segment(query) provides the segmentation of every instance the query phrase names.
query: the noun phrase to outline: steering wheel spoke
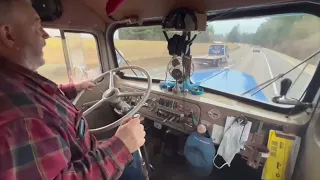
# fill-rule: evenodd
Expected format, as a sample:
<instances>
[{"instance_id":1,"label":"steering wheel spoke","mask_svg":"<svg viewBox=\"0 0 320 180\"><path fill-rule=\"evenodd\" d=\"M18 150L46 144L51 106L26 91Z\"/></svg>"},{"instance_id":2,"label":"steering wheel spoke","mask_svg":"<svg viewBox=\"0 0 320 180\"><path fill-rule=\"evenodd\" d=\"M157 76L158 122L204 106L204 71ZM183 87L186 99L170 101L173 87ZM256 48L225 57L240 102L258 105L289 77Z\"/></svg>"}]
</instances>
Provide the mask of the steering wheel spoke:
<instances>
[{"instance_id":1,"label":"steering wheel spoke","mask_svg":"<svg viewBox=\"0 0 320 180\"><path fill-rule=\"evenodd\" d=\"M113 70L110 70L109 73L109 78L110 76L109 83L109 89L112 88L114 88L114 75L113 77L114 73Z\"/></svg>"},{"instance_id":2,"label":"steering wheel spoke","mask_svg":"<svg viewBox=\"0 0 320 180\"><path fill-rule=\"evenodd\" d=\"M145 93L143 92L121 92L117 95L117 97L121 97L136 96L144 96Z\"/></svg>"},{"instance_id":3,"label":"steering wheel spoke","mask_svg":"<svg viewBox=\"0 0 320 180\"><path fill-rule=\"evenodd\" d=\"M101 106L99 105L102 105L106 100L107 99L102 99L100 100L89 108L83 113L83 116L85 116L90 113L97 108Z\"/></svg>"}]
</instances>

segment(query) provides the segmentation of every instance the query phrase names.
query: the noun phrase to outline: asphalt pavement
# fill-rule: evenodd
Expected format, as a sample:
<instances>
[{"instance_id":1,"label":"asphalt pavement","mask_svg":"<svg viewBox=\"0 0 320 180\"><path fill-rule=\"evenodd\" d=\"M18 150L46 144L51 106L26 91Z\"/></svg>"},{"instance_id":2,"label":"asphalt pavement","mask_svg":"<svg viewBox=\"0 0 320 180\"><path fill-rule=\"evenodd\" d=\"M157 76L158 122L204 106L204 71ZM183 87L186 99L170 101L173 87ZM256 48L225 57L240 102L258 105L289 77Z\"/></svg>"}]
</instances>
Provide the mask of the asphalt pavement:
<instances>
[{"instance_id":1,"label":"asphalt pavement","mask_svg":"<svg viewBox=\"0 0 320 180\"><path fill-rule=\"evenodd\" d=\"M273 52L269 49L261 48L260 52L253 52L251 47L247 46L243 46L230 54L231 59L233 64L232 69L247 73L254 77L258 84L262 83L272 78L284 73L294 67L288 60L284 59ZM294 82L295 82L288 92L288 97L296 98L299 99L306 87L309 83L312 77L309 73L305 72L305 71L301 73L303 66L299 67L288 74L283 78L290 78ZM262 90L265 95L270 99L280 93L280 85L281 79ZM297 80L297 78L301 72L300 76Z\"/></svg>"}]
</instances>

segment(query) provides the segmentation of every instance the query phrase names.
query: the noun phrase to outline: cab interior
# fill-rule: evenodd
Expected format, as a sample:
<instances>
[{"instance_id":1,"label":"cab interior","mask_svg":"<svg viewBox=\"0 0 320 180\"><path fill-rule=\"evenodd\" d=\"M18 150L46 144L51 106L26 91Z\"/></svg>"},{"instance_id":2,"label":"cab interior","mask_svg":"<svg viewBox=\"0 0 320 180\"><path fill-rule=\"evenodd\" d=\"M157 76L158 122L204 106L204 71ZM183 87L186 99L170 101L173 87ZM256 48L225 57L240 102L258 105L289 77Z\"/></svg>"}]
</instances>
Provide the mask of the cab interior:
<instances>
[{"instance_id":1,"label":"cab interior","mask_svg":"<svg viewBox=\"0 0 320 180\"><path fill-rule=\"evenodd\" d=\"M318 169L320 165L320 116L318 107L320 83L319 55L315 54L310 64L307 58L320 48L320 30L314 23L313 38L307 37L298 41L288 41L292 46L286 49L286 44L281 42L271 51L270 44L263 46L258 43L252 43L246 39L263 28L261 25L276 16L305 15L313 16L316 23L320 23L320 2L315 0L303 1L256 0L231 1L209 0L118 0L45 0L43 1L32 1L43 22L44 28L57 30L56 34L50 37L59 37L59 44L64 52L72 51L72 43L65 42L73 37L72 33L88 34L95 39L95 56L97 60L93 75L81 63L73 61L80 53L74 52L64 53L62 64L52 71L55 66L47 66L39 71L51 78L56 78L65 72L66 78L58 82L72 82L75 74L96 79L97 85L93 90L82 93L76 101L77 108L89 108L101 99L109 88L112 80L115 88L125 94L119 99L126 104L128 109L138 108L136 112L145 118L143 122L147 133L146 146L141 150L147 165L149 179L262 179L266 162L272 153L268 142L270 130L286 136L301 138L290 175L291 179L319 180L320 176ZM199 29L192 32L208 32L209 23L218 23L213 25L216 36L201 37L205 40L192 43L190 53L194 59L194 75L208 71L212 72L218 69L220 73L207 82L196 87L204 91L200 95L189 91L175 91L166 84L168 69L166 65L159 71L160 61L172 62L167 47L167 42L162 32L163 23L169 12L178 8L187 8L195 12ZM191 113L198 123L206 125L210 139L224 134L217 131L225 126L227 117L243 117L252 123L247 144L248 148L241 149L232 161L231 166L220 169L214 167L210 176L200 178L191 173L183 153L185 144L189 135L197 129L194 122L175 123L182 113L187 118ZM108 102L104 102L85 117L91 130L108 125L125 116L127 112L116 112L116 107ZM213 56L207 56L208 46L202 46L197 55L193 49L206 40L211 44L217 40L227 44L230 54L222 54L228 58L225 64L220 62L216 67L210 68ZM143 49L154 45L144 45L141 41L156 42L150 37L142 36L135 39L125 35L149 27L155 27L160 33L159 37L162 44L151 49ZM241 93L232 91L237 85L237 79L228 90L218 89L225 85L214 78L225 75L218 79L255 78L255 84L249 86ZM238 21L244 40L232 39L230 34L234 28L224 29L218 27L227 27L223 22ZM263 93L268 102L249 93L251 97L240 94L256 86ZM94 135L100 140L112 136L117 128L106 131L94 131ZM120 69L133 65L147 70L151 76L148 83L146 75L139 75L139 70ZM301 62L306 62L294 70L298 71L294 77L290 75L279 76L274 71L285 73ZM297 83L293 87L295 93L287 92L285 77ZM241 67L245 69L259 69L253 74L248 73L244 75L233 67ZM307 52L303 58L291 51L295 42L300 52ZM291 67L284 67L275 59L281 57L291 63ZM313 27L301 26L294 38ZM134 61L136 54L144 57L148 56L148 60ZM263 88L266 80L278 78L275 82L267 82L270 86ZM287 24L279 22L272 25L280 28ZM110 70L120 68L102 77L100 75ZM266 157L261 157L265 152L262 147L269 149ZM221 157L215 161L219 164L225 163ZM255 27L244 24L257 22ZM167 30L169 35L180 32ZM219 141L213 144L218 151ZM141 94L132 98L128 97L135 93ZM167 55L157 57L160 51ZM178 115L175 105L181 108ZM307 46L311 41L315 44L311 47ZM174 86L179 84L171 78ZM88 41L82 41L84 48ZM283 50L280 55L275 51L279 50ZM243 25L250 30L242 30ZM117 30L121 36L116 38ZM305 80L303 74L309 74ZM248 57L251 63L245 62ZM261 35L256 42L262 39ZM202 69L197 72L195 68ZM256 65L253 63L265 63ZM277 93L273 92L277 88Z\"/></svg>"}]
</instances>

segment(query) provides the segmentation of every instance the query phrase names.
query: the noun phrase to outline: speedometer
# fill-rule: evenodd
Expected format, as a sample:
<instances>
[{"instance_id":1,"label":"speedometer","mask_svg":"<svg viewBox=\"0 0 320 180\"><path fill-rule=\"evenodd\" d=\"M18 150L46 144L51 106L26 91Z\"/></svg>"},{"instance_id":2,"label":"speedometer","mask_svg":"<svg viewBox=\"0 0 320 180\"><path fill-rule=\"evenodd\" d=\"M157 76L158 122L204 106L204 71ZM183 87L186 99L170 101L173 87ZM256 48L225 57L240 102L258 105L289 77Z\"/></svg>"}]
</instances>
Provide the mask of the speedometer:
<instances>
[{"instance_id":1,"label":"speedometer","mask_svg":"<svg viewBox=\"0 0 320 180\"><path fill-rule=\"evenodd\" d=\"M147 105L146 107L148 110L149 111L154 111L155 110L157 106L156 100L154 97L153 99L149 99L146 101Z\"/></svg>"}]
</instances>

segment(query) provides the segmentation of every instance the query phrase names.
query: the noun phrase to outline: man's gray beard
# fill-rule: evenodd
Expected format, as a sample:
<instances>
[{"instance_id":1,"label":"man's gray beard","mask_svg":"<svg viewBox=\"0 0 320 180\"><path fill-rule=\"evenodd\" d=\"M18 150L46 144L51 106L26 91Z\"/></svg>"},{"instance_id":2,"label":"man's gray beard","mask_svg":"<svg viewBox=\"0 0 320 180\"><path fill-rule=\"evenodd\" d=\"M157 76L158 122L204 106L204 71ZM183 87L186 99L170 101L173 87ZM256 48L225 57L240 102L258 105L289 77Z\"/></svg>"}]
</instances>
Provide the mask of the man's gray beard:
<instances>
[{"instance_id":1,"label":"man's gray beard","mask_svg":"<svg viewBox=\"0 0 320 180\"><path fill-rule=\"evenodd\" d=\"M26 58L26 62L27 68L33 71L36 71L37 69L45 64L45 61L43 57L37 57L33 56L32 58L31 56Z\"/></svg>"}]
</instances>

